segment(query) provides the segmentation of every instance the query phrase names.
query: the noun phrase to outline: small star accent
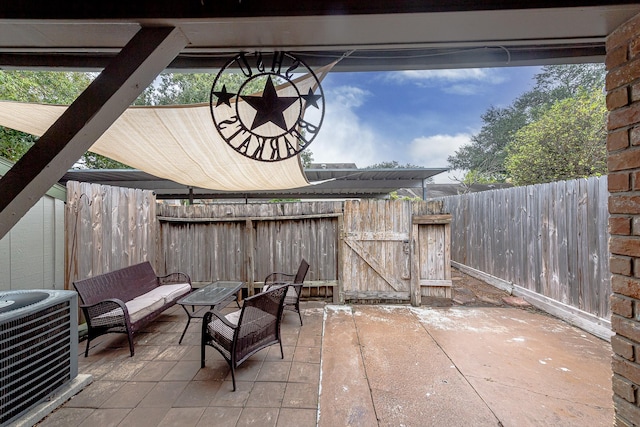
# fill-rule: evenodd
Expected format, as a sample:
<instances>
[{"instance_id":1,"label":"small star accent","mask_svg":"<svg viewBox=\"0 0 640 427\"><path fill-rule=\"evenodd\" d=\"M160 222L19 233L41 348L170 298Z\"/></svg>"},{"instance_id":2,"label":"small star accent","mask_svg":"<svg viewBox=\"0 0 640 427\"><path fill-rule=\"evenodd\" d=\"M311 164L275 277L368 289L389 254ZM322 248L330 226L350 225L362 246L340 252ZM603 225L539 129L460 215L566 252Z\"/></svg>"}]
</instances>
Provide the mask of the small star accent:
<instances>
[{"instance_id":1,"label":"small star accent","mask_svg":"<svg viewBox=\"0 0 640 427\"><path fill-rule=\"evenodd\" d=\"M306 104L305 108L309 107L311 105L317 108L319 108L317 101L319 99L323 96L319 95L314 95L312 90L310 87L308 90L308 94L306 95L301 95L301 97L305 100Z\"/></svg>"},{"instance_id":2,"label":"small star accent","mask_svg":"<svg viewBox=\"0 0 640 427\"><path fill-rule=\"evenodd\" d=\"M286 131L287 127L283 112L299 99L298 97L279 97L272 81L271 77L268 77L263 91L262 96L241 96L243 100L256 110L256 115L250 130L252 130L266 123L271 122L275 125Z\"/></svg>"},{"instance_id":3,"label":"small star accent","mask_svg":"<svg viewBox=\"0 0 640 427\"><path fill-rule=\"evenodd\" d=\"M222 91L214 91L213 94L218 97L218 100L216 106L217 107L224 103L225 104L230 107L231 107L230 102L231 98L232 98L236 95L233 93L228 93L226 87L226 85L223 85Z\"/></svg>"}]
</instances>

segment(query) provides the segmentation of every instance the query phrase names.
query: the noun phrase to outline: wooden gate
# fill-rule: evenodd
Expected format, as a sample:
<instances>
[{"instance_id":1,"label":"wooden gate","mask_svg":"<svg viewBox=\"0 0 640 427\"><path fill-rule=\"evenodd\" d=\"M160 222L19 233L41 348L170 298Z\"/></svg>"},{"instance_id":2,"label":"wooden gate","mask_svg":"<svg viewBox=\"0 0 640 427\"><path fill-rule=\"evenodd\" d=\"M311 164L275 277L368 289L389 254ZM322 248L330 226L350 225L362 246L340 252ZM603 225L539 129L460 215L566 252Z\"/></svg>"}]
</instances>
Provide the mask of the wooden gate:
<instances>
[{"instance_id":1,"label":"wooden gate","mask_svg":"<svg viewBox=\"0 0 640 427\"><path fill-rule=\"evenodd\" d=\"M439 215L417 215L412 218L412 260L411 301L413 305L420 305L422 297L429 297L452 298L452 287L450 257L450 249L451 233L450 229L451 217L450 213Z\"/></svg>"},{"instance_id":2,"label":"wooden gate","mask_svg":"<svg viewBox=\"0 0 640 427\"><path fill-rule=\"evenodd\" d=\"M341 297L345 300L394 300L419 305L423 296L451 297L451 280L449 248L448 215L441 215L442 203L398 201L362 200L345 202L341 247L342 251L342 290Z\"/></svg>"},{"instance_id":3,"label":"wooden gate","mask_svg":"<svg viewBox=\"0 0 640 427\"><path fill-rule=\"evenodd\" d=\"M361 201L345 201L342 239L343 243L343 265L342 272L343 294L345 300L410 300L410 254L411 202L395 201L361 200Z\"/></svg>"}]
</instances>

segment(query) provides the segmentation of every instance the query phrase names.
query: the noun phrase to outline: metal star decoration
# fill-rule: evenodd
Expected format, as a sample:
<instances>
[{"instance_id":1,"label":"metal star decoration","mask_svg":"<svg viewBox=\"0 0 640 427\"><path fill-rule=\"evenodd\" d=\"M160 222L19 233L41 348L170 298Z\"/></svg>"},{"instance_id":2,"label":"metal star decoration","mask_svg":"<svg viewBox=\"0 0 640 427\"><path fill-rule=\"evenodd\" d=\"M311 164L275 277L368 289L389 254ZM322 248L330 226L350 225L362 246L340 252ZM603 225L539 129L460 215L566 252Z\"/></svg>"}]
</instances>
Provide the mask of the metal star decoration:
<instances>
[{"instance_id":1,"label":"metal star decoration","mask_svg":"<svg viewBox=\"0 0 640 427\"><path fill-rule=\"evenodd\" d=\"M226 85L223 85L223 87L221 91L214 91L213 94L218 97L218 100L216 106L217 107L224 103L225 104L230 107L231 107L230 100L236 95L233 93L228 93L226 87Z\"/></svg>"},{"instance_id":2,"label":"metal star decoration","mask_svg":"<svg viewBox=\"0 0 640 427\"><path fill-rule=\"evenodd\" d=\"M323 97L320 95L314 95L314 94L311 88L308 89L308 94L300 96L305 100L306 105L305 108L309 107L311 105L315 107L315 108L319 108L317 101Z\"/></svg>"},{"instance_id":3,"label":"metal star decoration","mask_svg":"<svg viewBox=\"0 0 640 427\"><path fill-rule=\"evenodd\" d=\"M221 138L238 154L257 161L270 162L278 162L294 157L307 148L316 137L323 122L325 107L324 95L318 78L303 60L288 52L280 52L266 53L257 51L253 53L241 52L230 58L214 79L209 96L209 107L215 128ZM238 74L238 79L233 80L239 84L237 89L228 87L229 81L223 76L230 72ZM313 107L313 113L305 118L305 113L309 107ZM329 71L330 65L322 68L323 77ZM236 73L238 68L242 70L241 74Z\"/></svg>"},{"instance_id":4,"label":"metal star decoration","mask_svg":"<svg viewBox=\"0 0 640 427\"><path fill-rule=\"evenodd\" d=\"M270 122L286 131L287 125L284 116L284 111L299 99L298 97L279 97L270 76L266 80L265 87L261 96L241 96L241 98L256 110L256 115L251 126L252 130L266 123Z\"/></svg>"}]
</instances>

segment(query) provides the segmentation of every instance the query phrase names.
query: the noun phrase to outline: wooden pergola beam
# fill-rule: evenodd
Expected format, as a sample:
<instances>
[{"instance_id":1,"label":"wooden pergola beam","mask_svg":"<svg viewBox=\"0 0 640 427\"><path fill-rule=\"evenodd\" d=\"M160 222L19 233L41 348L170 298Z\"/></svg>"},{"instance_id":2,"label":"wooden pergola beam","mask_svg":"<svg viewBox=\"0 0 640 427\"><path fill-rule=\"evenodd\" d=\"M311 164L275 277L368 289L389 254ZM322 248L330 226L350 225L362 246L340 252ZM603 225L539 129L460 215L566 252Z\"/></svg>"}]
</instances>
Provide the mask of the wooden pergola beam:
<instances>
[{"instance_id":1,"label":"wooden pergola beam","mask_svg":"<svg viewBox=\"0 0 640 427\"><path fill-rule=\"evenodd\" d=\"M19 220L73 165L115 121L137 97L156 78L189 42L180 29L172 27L147 27L140 30L79 97L69 107L66 111L37 142L0 180L0 238L7 234Z\"/></svg>"}]
</instances>

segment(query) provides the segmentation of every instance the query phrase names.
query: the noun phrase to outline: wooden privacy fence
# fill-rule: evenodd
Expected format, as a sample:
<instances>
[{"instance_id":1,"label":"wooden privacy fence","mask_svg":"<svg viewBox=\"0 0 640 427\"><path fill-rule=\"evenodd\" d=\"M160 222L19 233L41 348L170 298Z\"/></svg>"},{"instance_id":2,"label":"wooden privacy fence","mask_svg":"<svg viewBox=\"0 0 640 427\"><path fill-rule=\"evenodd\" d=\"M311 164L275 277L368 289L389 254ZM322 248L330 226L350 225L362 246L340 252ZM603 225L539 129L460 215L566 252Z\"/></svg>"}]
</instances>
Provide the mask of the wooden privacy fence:
<instances>
[{"instance_id":1,"label":"wooden privacy fence","mask_svg":"<svg viewBox=\"0 0 640 427\"><path fill-rule=\"evenodd\" d=\"M478 270L531 293L535 293L597 317L597 322L607 323L610 315L609 298L611 291L608 251L608 201L607 176L483 192L442 198L446 210L452 213L452 262Z\"/></svg>"},{"instance_id":2,"label":"wooden privacy fence","mask_svg":"<svg viewBox=\"0 0 640 427\"><path fill-rule=\"evenodd\" d=\"M72 289L71 283L76 280L111 271L147 260L156 265L156 202L154 192L70 181L66 183L67 191L67 202L65 208L65 289Z\"/></svg>"},{"instance_id":3,"label":"wooden privacy fence","mask_svg":"<svg viewBox=\"0 0 640 427\"><path fill-rule=\"evenodd\" d=\"M310 203L224 204L175 206L158 205L159 237L159 253L163 269L167 271L174 270L187 271L195 282L208 282L216 280L243 280L249 285L249 293L253 293L253 284L260 283L272 271L294 272L303 257L311 266L305 282L324 289L337 285L338 273L338 256L337 252L338 230L342 215L342 202L315 202Z\"/></svg>"},{"instance_id":4,"label":"wooden privacy fence","mask_svg":"<svg viewBox=\"0 0 640 427\"><path fill-rule=\"evenodd\" d=\"M423 296L451 297L450 243L450 216L443 213L442 202L421 202L370 200L338 202L191 205L177 206L156 203L152 192L69 182L66 217L67 289L74 280L149 260L159 275L174 271L186 272L196 284L220 280L241 280L247 283L249 295L273 271L294 272L303 257L311 266L305 282L306 291L312 296L332 297L334 301L356 300L409 301L418 306Z\"/></svg>"},{"instance_id":5,"label":"wooden privacy fence","mask_svg":"<svg viewBox=\"0 0 640 427\"><path fill-rule=\"evenodd\" d=\"M360 201L332 202L247 204L225 204L180 206L158 205L159 234L159 258L164 262L163 269L167 271L188 271L196 282L239 279L248 283L249 293L272 271L294 271L303 257L311 266L305 283L332 296L336 300L402 300L419 304L422 296L451 297L451 276L447 243L450 217L443 215L426 215L441 211L442 203L364 200ZM412 235L423 237L413 242Z\"/></svg>"}]
</instances>

